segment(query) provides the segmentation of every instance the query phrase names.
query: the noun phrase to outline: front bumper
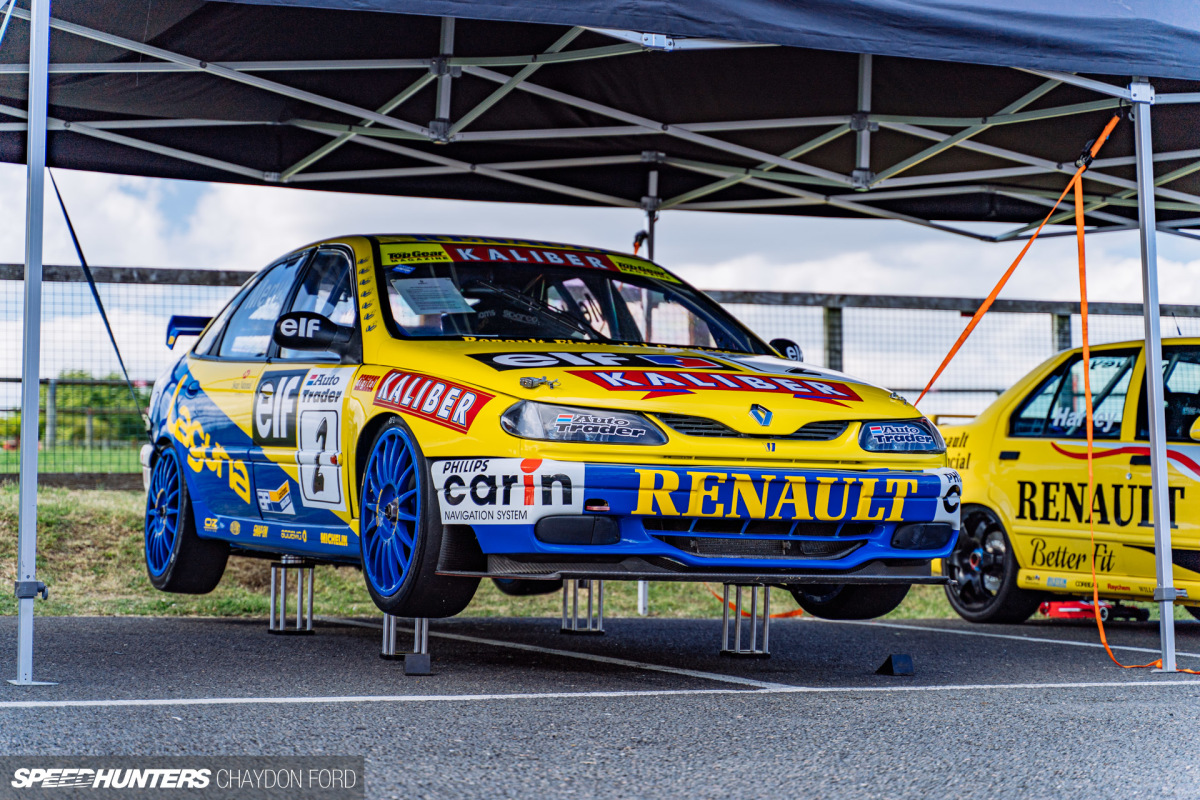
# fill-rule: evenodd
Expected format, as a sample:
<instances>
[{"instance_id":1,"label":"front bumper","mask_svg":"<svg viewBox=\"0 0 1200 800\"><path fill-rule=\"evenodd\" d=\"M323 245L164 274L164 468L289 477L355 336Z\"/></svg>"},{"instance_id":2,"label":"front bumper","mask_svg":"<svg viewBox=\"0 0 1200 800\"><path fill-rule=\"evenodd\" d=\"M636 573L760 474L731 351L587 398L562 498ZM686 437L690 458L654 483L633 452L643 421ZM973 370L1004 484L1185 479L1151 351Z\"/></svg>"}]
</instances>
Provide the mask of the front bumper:
<instances>
[{"instance_id":1,"label":"front bumper","mask_svg":"<svg viewBox=\"0 0 1200 800\"><path fill-rule=\"evenodd\" d=\"M488 574L529 577L609 576L630 579L717 579L738 574L789 583L791 578L815 582L836 577L857 582L930 582L929 561L950 555L958 532L961 485L957 472L945 469L923 471L754 469L724 466L622 465L511 458L437 460L431 464L431 478L444 525L470 527L488 561Z\"/></svg>"}]
</instances>

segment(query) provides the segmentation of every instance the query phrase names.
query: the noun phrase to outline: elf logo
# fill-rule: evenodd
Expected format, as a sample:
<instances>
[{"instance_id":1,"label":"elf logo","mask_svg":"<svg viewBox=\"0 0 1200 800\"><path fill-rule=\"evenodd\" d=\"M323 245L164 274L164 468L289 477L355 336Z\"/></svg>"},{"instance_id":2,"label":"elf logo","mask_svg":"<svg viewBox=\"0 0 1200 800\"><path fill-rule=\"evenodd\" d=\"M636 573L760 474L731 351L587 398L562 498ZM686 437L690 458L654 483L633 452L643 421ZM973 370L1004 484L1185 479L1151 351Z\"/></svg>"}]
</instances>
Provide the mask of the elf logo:
<instances>
[{"instance_id":1,"label":"elf logo","mask_svg":"<svg viewBox=\"0 0 1200 800\"><path fill-rule=\"evenodd\" d=\"M302 386L308 370L266 371L260 379L255 392L253 411L253 441L257 446L296 446L297 410Z\"/></svg>"},{"instance_id":2,"label":"elf logo","mask_svg":"<svg viewBox=\"0 0 1200 800\"><path fill-rule=\"evenodd\" d=\"M286 336L292 336L302 338L312 338L320 328L321 319L315 316L306 318L285 318L280 321L280 332Z\"/></svg>"}]
</instances>

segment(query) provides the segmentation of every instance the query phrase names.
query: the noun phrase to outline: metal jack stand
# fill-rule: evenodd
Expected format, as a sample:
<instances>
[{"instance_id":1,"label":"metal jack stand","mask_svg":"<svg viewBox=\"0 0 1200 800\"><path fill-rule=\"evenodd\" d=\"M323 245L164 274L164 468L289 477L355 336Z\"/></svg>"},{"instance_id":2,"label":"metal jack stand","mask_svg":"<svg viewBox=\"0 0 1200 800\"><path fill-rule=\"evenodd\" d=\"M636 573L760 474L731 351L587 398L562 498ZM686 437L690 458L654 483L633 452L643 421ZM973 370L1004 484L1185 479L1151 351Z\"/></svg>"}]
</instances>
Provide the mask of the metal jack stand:
<instances>
[{"instance_id":1,"label":"metal jack stand","mask_svg":"<svg viewBox=\"0 0 1200 800\"><path fill-rule=\"evenodd\" d=\"M569 579L563 581L563 600L561 633L581 635L603 635L604 597L604 582L600 580L582 579ZM582 588L587 590L586 616L580 619L579 592Z\"/></svg>"},{"instance_id":2,"label":"metal jack stand","mask_svg":"<svg viewBox=\"0 0 1200 800\"><path fill-rule=\"evenodd\" d=\"M280 635L313 635L313 588L314 576L313 563L297 556L283 556L279 562L272 563L270 569L271 595L270 600L268 633ZM294 627L289 627L287 617L288 575L290 571L295 574L296 588L296 610Z\"/></svg>"},{"instance_id":3,"label":"metal jack stand","mask_svg":"<svg viewBox=\"0 0 1200 800\"><path fill-rule=\"evenodd\" d=\"M414 618L414 633L413 651L408 653L396 653L397 617L386 613L383 620L383 636L381 658L388 660L403 660L405 664L405 674L419 676L431 675L431 664L428 646L428 618Z\"/></svg>"},{"instance_id":4,"label":"metal jack stand","mask_svg":"<svg viewBox=\"0 0 1200 800\"><path fill-rule=\"evenodd\" d=\"M770 596L770 587L762 585L743 585L726 583L724 587L724 607L722 629L722 644L720 652L721 656L756 658L769 658ZM744 587L750 589L750 615L746 620L749 626L748 638L748 646L743 646L743 619L742 614L743 604L742 595ZM733 604L733 619L731 620L730 593L731 587L735 589L735 600ZM730 628L731 621L734 627L733 648L729 648ZM761 616L759 612L759 590L762 590ZM761 648L758 644L758 630L761 625Z\"/></svg>"}]
</instances>

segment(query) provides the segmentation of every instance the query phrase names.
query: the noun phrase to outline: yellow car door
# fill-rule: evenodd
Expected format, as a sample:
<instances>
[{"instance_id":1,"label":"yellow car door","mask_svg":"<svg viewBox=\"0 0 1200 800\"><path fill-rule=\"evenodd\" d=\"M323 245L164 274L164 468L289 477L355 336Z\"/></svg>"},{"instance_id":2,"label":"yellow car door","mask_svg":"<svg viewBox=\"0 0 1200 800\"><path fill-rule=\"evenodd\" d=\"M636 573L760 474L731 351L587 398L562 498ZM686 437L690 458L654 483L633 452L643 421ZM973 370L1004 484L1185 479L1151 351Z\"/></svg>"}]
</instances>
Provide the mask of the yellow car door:
<instances>
[{"instance_id":1,"label":"yellow car door","mask_svg":"<svg viewBox=\"0 0 1200 800\"><path fill-rule=\"evenodd\" d=\"M1084 365L1081 354L1073 353L1054 366L1040 383L1013 407L1005 430L998 432L994 481L989 490L991 500L1004 517L1021 571L1017 580L1020 588L1091 589L1088 531ZM1097 454L1127 446L1132 432L1126 403L1139 352L1138 348L1093 349L1088 368L1095 412L1093 434ZM1131 518L1130 499L1141 500L1128 486L1126 458L1095 458L1096 567L1099 574L1123 574L1127 567L1120 542L1129 537L1128 526L1118 521Z\"/></svg>"}]
</instances>

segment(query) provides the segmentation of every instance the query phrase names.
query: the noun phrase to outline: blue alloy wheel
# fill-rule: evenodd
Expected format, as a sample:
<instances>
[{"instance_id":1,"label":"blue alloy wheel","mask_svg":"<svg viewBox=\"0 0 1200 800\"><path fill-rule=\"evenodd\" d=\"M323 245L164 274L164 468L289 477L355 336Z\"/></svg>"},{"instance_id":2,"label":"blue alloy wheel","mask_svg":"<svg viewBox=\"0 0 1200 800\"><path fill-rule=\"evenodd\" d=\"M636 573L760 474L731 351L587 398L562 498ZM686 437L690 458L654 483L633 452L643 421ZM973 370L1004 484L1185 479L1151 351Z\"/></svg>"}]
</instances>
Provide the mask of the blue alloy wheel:
<instances>
[{"instance_id":1,"label":"blue alloy wheel","mask_svg":"<svg viewBox=\"0 0 1200 800\"><path fill-rule=\"evenodd\" d=\"M398 593L412 569L420 527L421 505L416 455L409 435L398 426L385 431L376 442L367 462L362 493L362 532L364 571L372 589L382 597L390 597Z\"/></svg>"},{"instance_id":2,"label":"blue alloy wheel","mask_svg":"<svg viewBox=\"0 0 1200 800\"><path fill-rule=\"evenodd\" d=\"M151 475L145 521L145 555L149 572L155 576L161 576L168 568L180 527L181 503L181 485L182 477L177 456L173 448L169 447L161 451Z\"/></svg>"}]
</instances>

